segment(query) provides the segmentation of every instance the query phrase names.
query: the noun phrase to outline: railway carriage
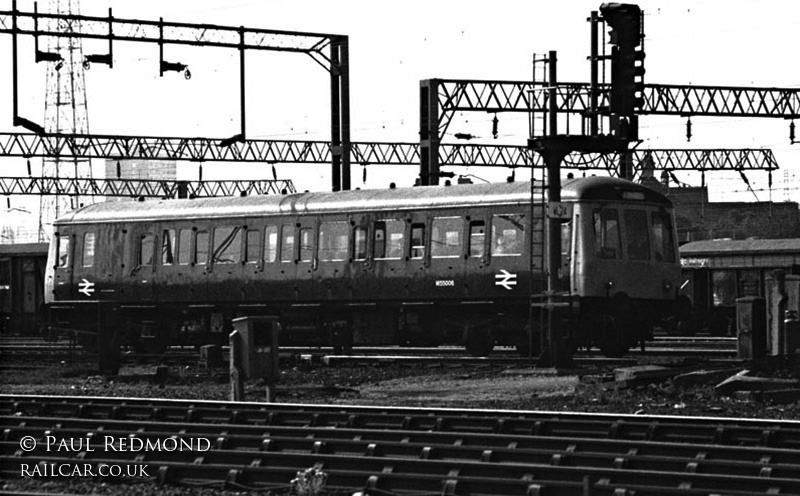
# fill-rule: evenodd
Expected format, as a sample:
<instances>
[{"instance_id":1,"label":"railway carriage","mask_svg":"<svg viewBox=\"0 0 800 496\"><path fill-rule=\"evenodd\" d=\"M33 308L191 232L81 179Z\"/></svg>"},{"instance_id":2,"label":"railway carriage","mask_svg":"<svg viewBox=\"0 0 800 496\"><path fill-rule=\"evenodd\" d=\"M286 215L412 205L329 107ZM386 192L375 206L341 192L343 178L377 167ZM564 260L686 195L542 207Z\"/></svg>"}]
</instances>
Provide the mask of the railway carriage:
<instances>
[{"instance_id":1,"label":"railway carriage","mask_svg":"<svg viewBox=\"0 0 800 496\"><path fill-rule=\"evenodd\" d=\"M329 344L346 349L355 344L464 344L472 354L486 355L495 344L514 345L527 354L530 343L537 343L541 306L532 305L545 286L543 201L528 182L249 197L92 204L56 221L45 285L52 322L91 329L96 326L97 304L113 305L117 331L132 345L151 350L170 344L224 341L235 317L249 315L278 315L282 324L281 344ZM671 202L656 191L619 179L591 177L565 181L562 192L563 202L573 206L562 224L562 271L570 345L601 347L607 354L620 355L639 339L649 326L680 307L676 288L680 275Z\"/></svg>"},{"instance_id":2,"label":"railway carriage","mask_svg":"<svg viewBox=\"0 0 800 496\"><path fill-rule=\"evenodd\" d=\"M15 243L10 244L0 244L0 334L11 333L32 335L40 333L42 306L44 302L44 291L43 284L48 250L47 243Z\"/></svg>"}]
</instances>

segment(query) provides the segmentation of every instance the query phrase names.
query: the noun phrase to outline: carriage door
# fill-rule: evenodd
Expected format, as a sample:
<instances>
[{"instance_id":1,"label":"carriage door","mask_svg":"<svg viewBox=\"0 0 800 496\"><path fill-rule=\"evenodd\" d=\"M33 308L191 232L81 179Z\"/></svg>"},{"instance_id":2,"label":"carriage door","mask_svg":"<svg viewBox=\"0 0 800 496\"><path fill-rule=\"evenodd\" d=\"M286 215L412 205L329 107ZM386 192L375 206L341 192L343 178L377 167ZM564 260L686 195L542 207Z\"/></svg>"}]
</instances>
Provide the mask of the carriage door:
<instances>
[{"instance_id":1,"label":"carriage door","mask_svg":"<svg viewBox=\"0 0 800 496\"><path fill-rule=\"evenodd\" d=\"M434 289L436 298L460 298L463 294L465 271L466 265L464 257L463 241L464 237L464 219L459 216L442 216L433 218L431 224L430 246L431 250L430 272L434 281Z\"/></svg>"},{"instance_id":2,"label":"carriage door","mask_svg":"<svg viewBox=\"0 0 800 496\"><path fill-rule=\"evenodd\" d=\"M156 241L156 236L151 232L140 232L135 239L133 258L133 267L130 272L130 280L134 300L147 301L152 300L153 296L153 285L154 267L153 269Z\"/></svg>"},{"instance_id":3,"label":"carriage door","mask_svg":"<svg viewBox=\"0 0 800 496\"><path fill-rule=\"evenodd\" d=\"M486 300L481 296L494 289L494 278L488 265L488 223L486 218L477 216L466 216L465 246L466 250L466 271L465 275L466 293L465 297L469 299Z\"/></svg>"},{"instance_id":4,"label":"carriage door","mask_svg":"<svg viewBox=\"0 0 800 496\"><path fill-rule=\"evenodd\" d=\"M73 298L73 248L72 235L65 232L56 233L56 245L57 257L55 262L54 273L53 295L55 301L68 300Z\"/></svg>"},{"instance_id":5,"label":"carriage door","mask_svg":"<svg viewBox=\"0 0 800 496\"><path fill-rule=\"evenodd\" d=\"M73 267L74 278L77 292L74 296L80 300L91 300L98 299L98 286L102 286L98 280L95 264L95 252L97 237L95 231L85 231L77 236L80 241L80 246L76 247L77 256Z\"/></svg>"},{"instance_id":6,"label":"carriage door","mask_svg":"<svg viewBox=\"0 0 800 496\"><path fill-rule=\"evenodd\" d=\"M314 258L314 252L313 219L295 223L284 223L280 230L280 249L281 279L287 282L285 298L296 301L301 305L314 295L312 273L314 265L318 263Z\"/></svg>"}]
</instances>

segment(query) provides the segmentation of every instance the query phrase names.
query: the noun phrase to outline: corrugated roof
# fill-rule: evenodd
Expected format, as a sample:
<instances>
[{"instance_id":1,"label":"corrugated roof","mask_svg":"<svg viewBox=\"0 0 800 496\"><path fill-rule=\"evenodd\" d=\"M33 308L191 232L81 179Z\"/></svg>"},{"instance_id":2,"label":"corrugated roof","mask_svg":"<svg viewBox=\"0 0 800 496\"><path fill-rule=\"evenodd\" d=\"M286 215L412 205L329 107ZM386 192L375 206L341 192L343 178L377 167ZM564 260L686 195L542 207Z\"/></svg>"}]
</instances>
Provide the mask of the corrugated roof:
<instances>
[{"instance_id":1,"label":"corrugated roof","mask_svg":"<svg viewBox=\"0 0 800 496\"><path fill-rule=\"evenodd\" d=\"M680 248L680 252L682 256L692 256L722 254L726 255L768 253L800 253L800 238L787 238L785 239L759 239L737 240L710 240L696 241L684 244Z\"/></svg>"}]
</instances>

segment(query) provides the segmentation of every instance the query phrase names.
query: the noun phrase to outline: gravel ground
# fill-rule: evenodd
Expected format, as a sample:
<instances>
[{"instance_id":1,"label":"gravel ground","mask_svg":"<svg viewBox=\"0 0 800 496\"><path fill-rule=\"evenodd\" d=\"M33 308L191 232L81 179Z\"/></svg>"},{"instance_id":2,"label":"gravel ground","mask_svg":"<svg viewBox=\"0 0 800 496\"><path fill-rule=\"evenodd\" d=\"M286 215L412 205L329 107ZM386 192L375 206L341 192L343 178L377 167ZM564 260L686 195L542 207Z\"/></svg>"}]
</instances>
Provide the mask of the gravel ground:
<instances>
[{"instance_id":1,"label":"gravel ground","mask_svg":"<svg viewBox=\"0 0 800 496\"><path fill-rule=\"evenodd\" d=\"M679 387L668 380L635 387L614 387L607 384L609 370L579 369L562 371L504 366L434 366L387 364L377 366L349 367L284 367L278 383L277 401L292 403L344 404L592 412L755 418L800 419L800 403L772 404L755 401L747 394L737 393L727 396L715 395L713 384ZM97 376L91 366L60 364L32 370L8 369L0 372L0 393L228 400L229 391L227 369L202 371L194 367L171 367L165 380L156 380L155 366L128 366L117 377ZM172 495L203 494L226 495L243 493L205 488L157 488L150 483L133 486L110 485L81 480L53 483L32 479L0 481L0 492L15 490L52 490L46 485L53 484L63 493L82 494L151 494L156 488L159 493ZM800 379L800 359L791 359L748 364L749 374L768 377ZM247 401L264 401L264 381L248 381L245 388Z\"/></svg>"}]
</instances>

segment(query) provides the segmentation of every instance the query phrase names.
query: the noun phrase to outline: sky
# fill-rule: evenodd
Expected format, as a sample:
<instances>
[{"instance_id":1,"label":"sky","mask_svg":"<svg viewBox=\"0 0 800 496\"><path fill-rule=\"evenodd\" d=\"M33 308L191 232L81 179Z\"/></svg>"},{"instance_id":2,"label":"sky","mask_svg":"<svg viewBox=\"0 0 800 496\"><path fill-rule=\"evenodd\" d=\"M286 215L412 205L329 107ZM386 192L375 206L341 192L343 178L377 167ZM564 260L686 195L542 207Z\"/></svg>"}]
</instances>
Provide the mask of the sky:
<instances>
[{"instance_id":1,"label":"sky","mask_svg":"<svg viewBox=\"0 0 800 496\"><path fill-rule=\"evenodd\" d=\"M83 0L82 14L106 16L110 7L117 18L214 24L349 35L352 141L413 142L418 140L420 80L432 78L502 80L531 80L533 55L557 50L560 81L589 81L589 12L599 9L600 2L581 0L555 2L532 0L407 0L394 2L357 0L233 0L227 1ZM800 67L796 63L800 25L800 3L793 1L640 0L645 16L646 83L800 88ZM157 45L140 43L116 43L113 70L99 64L85 72L90 133L224 138L239 132L238 52L227 49L165 46L165 60L188 63L193 77L188 81L174 72L159 78ZM687 142L683 117L640 117L641 148L771 148L781 168L773 174L771 190L767 172L748 172L752 192L736 173L715 172L705 175L713 201L800 201L800 144L789 145L789 122L779 119L692 117L692 140ZM270 52L247 53L247 134L249 138L326 140L330 138L329 76L307 55ZM472 143L525 145L528 137L527 118L521 114L499 114L499 139L491 138L491 115L483 113L456 114L443 142L456 142L452 134L465 131L479 137ZM20 44L20 115L40 123L44 117L45 64L33 64L33 41L25 38ZM369 165L364 183L361 165L353 167L353 187L382 188L392 181L411 186L418 167ZM292 179L299 190L330 190L329 166L278 164L278 177ZM0 83L0 131L25 132L12 126L10 62L11 37L0 37L0 60L8 75ZM272 178L269 166L253 164L205 164L203 179ZM490 181L505 181L508 169L471 167L450 169ZM25 159L0 159L3 176L26 175ZM197 179L197 164L179 163L180 178ZM106 52L106 42L83 42L84 54ZM699 185L700 174L675 173L686 184ZM18 0L18 9L32 11L33 1ZM51 0L40 1L39 11L50 10ZM0 0L9 10L11 0Z\"/></svg>"}]
</instances>

